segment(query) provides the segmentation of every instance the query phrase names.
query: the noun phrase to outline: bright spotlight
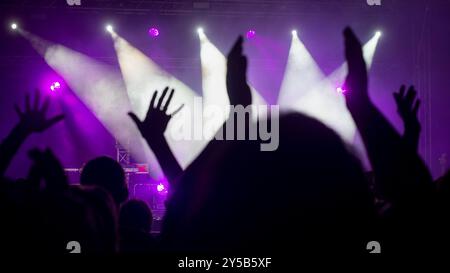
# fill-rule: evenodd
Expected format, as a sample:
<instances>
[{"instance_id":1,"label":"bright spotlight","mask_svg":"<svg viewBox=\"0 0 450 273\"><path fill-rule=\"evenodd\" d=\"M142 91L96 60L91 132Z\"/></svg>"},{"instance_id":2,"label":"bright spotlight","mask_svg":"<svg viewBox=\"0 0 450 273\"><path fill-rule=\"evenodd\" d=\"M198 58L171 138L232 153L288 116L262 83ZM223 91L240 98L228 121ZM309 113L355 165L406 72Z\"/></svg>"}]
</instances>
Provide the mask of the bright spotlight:
<instances>
[{"instance_id":1,"label":"bright spotlight","mask_svg":"<svg viewBox=\"0 0 450 273\"><path fill-rule=\"evenodd\" d=\"M57 81L55 82L54 82L50 85L50 89L51 91L55 91L61 88L61 84Z\"/></svg>"},{"instance_id":2,"label":"bright spotlight","mask_svg":"<svg viewBox=\"0 0 450 273\"><path fill-rule=\"evenodd\" d=\"M158 192L162 192L165 188L165 186L161 183L160 182L157 186L157 190Z\"/></svg>"},{"instance_id":3,"label":"bright spotlight","mask_svg":"<svg viewBox=\"0 0 450 273\"><path fill-rule=\"evenodd\" d=\"M297 30L292 30L291 34L292 32L292 36L297 36Z\"/></svg>"},{"instance_id":4,"label":"bright spotlight","mask_svg":"<svg viewBox=\"0 0 450 273\"><path fill-rule=\"evenodd\" d=\"M296 111L317 119L339 134L346 143L351 143L354 139L355 125L344 103L341 103L342 97L335 94L339 92L336 87L344 88L339 85L333 86L325 76L316 61L300 39L296 36L297 32L294 29L286 67L279 94L278 103L281 109L285 109L289 111Z\"/></svg>"},{"instance_id":5,"label":"bright spotlight","mask_svg":"<svg viewBox=\"0 0 450 273\"><path fill-rule=\"evenodd\" d=\"M136 126L125 113L132 110L128 95L120 73L104 63L93 59L83 54L66 47L60 44L55 44L31 33L25 32L22 34L31 44L44 58L46 62L64 81L57 79L48 82L46 89L53 94L57 94L65 89L66 86L70 86L71 91L84 103L114 137L120 143L128 150L136 161L154 164L157 160L150 161L151 150L143 144ZM54 87L52 92L51 83Z\"/></svg>"},{"instance_id":6,"label":"bright spotlight","mask_svg":"<svg viewBox=\"0 0 450 273\"><path fill-rule=\"evenodd\" d=\"M205 108L212 106L221 109L228 109L229 99L226 84L226 79L227 63L226 58L222 52L209 40L205 33L199 36L201 43L200 53L202 77L203 101ZM230 110L225 110L225 112L218 112L214 113L214 117L210 115L204 127L205 136L208 140L213 138L215 132L221 127L228 116ZM268 104L256 89L249 85L252 93L252 104L255 106L266 105Z\"/></svg>"},{"instance_id":7,"label":"bright spotlight","mask_svg":"<svg viewBox=\"0 0 450 273\"><path fill-rule=\"evenodd\" d=\"M206 41L207 39L207 38L202 27L198 27L200 28L197 28L197 32L200 39L200 41Z\"/></svg>"},{"instance_id":8,"label":"bright spotlight","mask_svg":"<svg viewBox=\"0 0 450 273\"><path fill-rule=\"evenodd\" d=\"M107 31L111 33L113 32L113 26L109 24L108 25L107 24L105 28L106 30Z\"/></svg>"},{"instance_id":9,"label":"bright spotlight","mask_svg":"<svg viewBox=\"0 0 450 273\"><path fill-rule=\"evenodd\" d=\"M149 34L151 37L155 37L159 36L160 32L158 28L154 27L153 27L149 29Z\"/></svg>"},{"instance_id":10,"label":"bright spotlight","mask_svg":"<svg viewBox=\"0 0 450 273\"><path fill-rule=\"evenodd\" d=\"M193 140L194 129L193 125L194 117L194 108L196 112L201 107L198 107L196 92L165 70L153 60L122 37L118 35L113 39L119 65L125 85L125 89L132 104L132 111L142 119L146 116L154 90L162 90L165 86L169 86L177 91L167 112L173 112L178 106L183 104L184 108L182 112L169 122L166 133L166 138L171 149L179 162L183 168L187 166L191 163L207 144L207 142L202 140ZM154 177L162 178L162 173L156 158L147 145L145 148L147 158L145 162L152 166L150 171ZM188 115L183 113L193 113L193 115Z\"/></svg>"},{"instance_id":11,"label":"bright spotlight","mask_svg":"<svg viewBox=\"0 0 450 273\"><path fill-rule=\"evenodd\" d=\"M343 94L347 91L341 87L337 87L336 90L337 93Z\"/></svg>"},{"instance_id":12,"label":"bright spotlight","mask_svg":"<svg viewBox=\"0 0 450 273\"><path fill-rule=\"evenodd\" d=\"M15 30L19 27L18 26L16 23L12 23L11 25L11 29L14 30Z\"/></svg>"},{"instance_id":13,"label":"bright spotlight","mask_svg":"<svg viewBox=\"0 0 450 273\"><path fill-rule=\"evenodd\" d=\"M255 37L256 33L256 31L254 30L249 30L248 32L247 30L246 37L247 39L251 39Z\"/></svg>"},{"instance_id":14,"label":"bright spotlight","mask_svg":"<svg viewBox=\"0 0 450 273\"><path fill-rule=\"evenodd\" d=\"M381 35L381 31L377 31L373 37L363 45L363 53L364 59L366 62L367 68L370 69L372 65L377 46L378 43ZM345 78L347 74L347 67L345 62L341 66L334 71L327 77L329 81L335 85L341 85L345 80Z\"/></svg>"}]
</instances>

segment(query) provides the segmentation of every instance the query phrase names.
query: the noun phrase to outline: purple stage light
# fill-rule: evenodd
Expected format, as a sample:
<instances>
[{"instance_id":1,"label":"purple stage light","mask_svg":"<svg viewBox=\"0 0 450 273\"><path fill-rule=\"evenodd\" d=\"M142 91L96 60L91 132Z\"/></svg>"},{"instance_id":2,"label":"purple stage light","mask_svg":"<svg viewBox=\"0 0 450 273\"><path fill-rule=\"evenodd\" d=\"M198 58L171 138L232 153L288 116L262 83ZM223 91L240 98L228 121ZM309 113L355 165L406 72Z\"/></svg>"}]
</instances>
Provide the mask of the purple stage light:
<instances>
[{"instance_id":1,"label":"purple stage light","mask_svg":"<svg viewBox=\"0 0 450 273\"><path fill-rule=\"evenodd\" d=\"M254 30L250 30L248 31L247 31L246 35L247 39L251 39L255 37L256 33L256 31Z\"/></svg>"},{"instance_id":2,"label":"purple stage light","mask_svg":"<svg viewBox=\"0 0 450 273\"><path fill-rule=\"evenodd\" d=\"M165 187L162 183L159 183L157 186L157 191L160 192L164 191Z\"/></svg>"},{"instance_id":3,"label":"purple stage light","mask_svg":"<svg viewBox=\"0 0 450 273\"><path fill-rule=\"evenodd\" d=\"M158 29L154 27L153 27L149 29L149 34L151 37L155 37L159 36L160 33Z\"/></svg>"},{"instance_id":4,"label":"purple stage light","mask_svg":"<svg viewBox=\"0 0 450 273\"><path fill-rule=\"evenodd\" d=\"M341 87L337 87L336 90L337 93L343 94L347 91Z\"/></svg>"},{"instance_id":5,"label":"purple stage light","mask_svg":"<svg viewBox=\"0 0 450 273\"><path fill-rule=\"evenodd\" d=\"M50 86L50 90L55 92L56 91L61 88L61 84L57 81L55 82L53 82Z\"/></svg>"}]
</instances>

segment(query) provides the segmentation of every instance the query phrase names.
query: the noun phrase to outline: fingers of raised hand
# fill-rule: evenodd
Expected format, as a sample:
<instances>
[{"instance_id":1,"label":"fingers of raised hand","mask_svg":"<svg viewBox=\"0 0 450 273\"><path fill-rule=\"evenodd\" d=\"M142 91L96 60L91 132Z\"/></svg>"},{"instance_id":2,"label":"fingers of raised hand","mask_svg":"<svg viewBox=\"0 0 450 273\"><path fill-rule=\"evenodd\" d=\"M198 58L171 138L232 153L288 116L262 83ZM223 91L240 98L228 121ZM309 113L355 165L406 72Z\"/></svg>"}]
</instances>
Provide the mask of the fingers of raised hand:
<instances>
[{"instance_id":1,"label":"fingers of raised hand","mask_svg":"<svg viewBox=\"0 0 450 273\"><path fill-rule=\"evenodd\" d=\"M163 102L168 90L169 90L169 87L166 87L163 91L163 92L160 98L159 99L159 100L156 107L157 109L161 110L162 102Z\"/></svg>"},{"instance_id":2,"label":"fingers of raised hand","mask_svg":"<svg viewBox=\"0 0 450 273\"><path fill-rule=\"evenodd\" d=\"M149 109L154 108L156 107L155 103L158 92L156 89L152 96L150 103L150 105Z\"/></svg>"},{"instance_id":3,"label":"fingers of raised hand","mask_svg":"<svg viewBox=\"0 0 450 273\"><path fill-rule=\"evenodd\" d=\"M14 106L16 112L19 116L19 118L22 118L23 117L23 113L19 106L16 104Z\"/></svg>"},{"instance_id":4,"label":"fingers of raised hand","mask_svg":"<svg viewBox=\"0 0 450 273\"><path fill-rule=\"evenodd\" d=\"M417 115L421 102L421 100L419 99L417 99L413 108L413 111L414 115L418 116Z\"/></svg>"},{"instance_id":5,"label":"fingers of raised hand","mask_svg":"<svg viewBox=\"0 0 450 273\"><path fill-rule=\"evenodd\" d=\"M184 106L184 104L181 105L171 114L168 116L172 117L178 113L180 110L181 112L181 110Z\"/></svg>"},{"instance_id":6,"label":"fingers of raised hand","mask_svg":"<svg viewBox=\"0 0 450 273\"><path fill-rule=\"evenodd\" d=\"M50 102L50 98L46 97L43 104L42 103L42 108L40 108L41 98L41 94L39 90L36 90L35 93L33 100L33 105L31 105L31 97L29 93L26 94L25 101L25 109L24 113L17 105L15 105L15 109L17 113L21 116L25 113L30 112L40 112L44 114L45 114L48 109Z\"/></svg>"},{"instance_id":7,"label":"fingers of raised hand","mask_svg":"<svg viewBox=\"0 0 450 273\"><path fill-rule=\"evenodd\" d=\"M393 93L394 98L398 108L399 108L399 111L402 104L403 99L405 91L405 85L402 85L399 90L398 93L396 92Z\"/></svg>"},{"instance_id":8,"label":"fingers of raised hand","mask_svg":"<svg viewBox=\"0 0 450 273\"><path fill-rule=\"evenodd\" d=\"M171 91L167 100L164 106L163 107L162 111L165 113L167 112L169 106L172 99L174 93L174 89L171 89Z\"/></svg>"},{"instance_id":9,"label":"fingers of raised hand","mask_svg":"<svg viewBox=\"0 0 450 273\"><path fill-rule=\"evenodd\" d=\"M407 104L412 108L415 98L416 100L417 93L413 86L410 86L408 89L408 90L404 99Z\"/></svg>"},{"instance_id":10,"label":"fingers of raised hand","mask_svg":"<svg viewBox=\"0 0 450 273\"><path fill-rule=\"evenodd\" d=\"M27 92L25 100L25 110L26 112L30 112L31 111L31 107L30 96Z\"/></svg>"},{"instance_id":11,"label":"fingers of raised hand","mask_svg":"<svg viewBox=\"0 0 450 273\"><path fill-rule=\"evenodd\" d=\"M40 111L41 111L41 113L45 114L47 111L49 107L50 103L50 99L47 97L44 101L43 105Z\"/></svg>"},{"instance_id":12,"label":"fingers of raised hand","mask_svg":"<svg viewBox=\"0 0 450 273\"><path fill-rule=\"evenodd\" d=\"M34 100L33 111L39 111L40 95L40 93L37 89L35 92Z\"/></svg>"},{"instance_id":13,"label":"fingers of raised hand","mask_svg":"<svg viewBox=\"0 0 450 273\"><path fill-rule=\"evenodd\" d=\"M128 114L132 120L133 120L135 124L139 126L141 123L141 122L137 116L132 112L129 112Z\"/></svg>"},{"instance_id":14,"label":"fingers of raised hand","mask_svg":"<svg viewBox=\"0 0 450 273\"><path fill-rule=\"evenodd\" d=\"M63 120L64 119L64 115L62 114L58 115L57 115L47 120L45 124L43 129L45 130L46 129Z\"/></svg>"}]
</instances>

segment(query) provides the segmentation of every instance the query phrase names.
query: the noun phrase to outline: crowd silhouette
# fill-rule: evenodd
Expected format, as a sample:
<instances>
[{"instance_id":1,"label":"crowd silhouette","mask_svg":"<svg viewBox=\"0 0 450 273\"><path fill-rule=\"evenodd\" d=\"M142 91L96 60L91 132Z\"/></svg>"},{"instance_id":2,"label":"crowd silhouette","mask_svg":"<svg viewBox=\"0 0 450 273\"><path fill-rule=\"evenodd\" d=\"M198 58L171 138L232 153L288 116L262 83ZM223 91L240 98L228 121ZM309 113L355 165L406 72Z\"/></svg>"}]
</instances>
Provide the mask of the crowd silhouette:
<instances>
[{"instance_id":1,"label":"crowd silhouette","mask_svg":"<svg viewBox=\"0 0 450 273\"><path fill-rule=\"evenodd\" d=\"M61 115L48 118L49 99L42 102L37 91L32 102L30 96L26 96L24 109L16 106L19 122L0 145L0 181L1 245L11 253L22 253L32 244L39 244L41 253L67 253L66 242L75 241L80 243L82 253L110 254L115 253L250 253L254 254L283 253L291 246L299 253L319 254L334 253L367 254L366 244L370 241L379 241L384 253L431 252L445 250L448 242L449 227L445 220L450 208L450 173L435 182L418 153L418 146L421 126L417 116L420 105L415 88L402 86L393 96L404 124L404 133L400 134L375 106L369 97L367 68L363 56L361 43L349 27L344 31L345 55L348 66L346 103L360 133L372 167L370 175L364 173L361 163L336 133L318 121L299 113L282 113L279 117L279 148L272 152L260 152L260 140L212 140L192 164L183 170L172 153L164 136L167 125L173 115L181 109L183 104L173 113L166 113L175 91L165 88L157 102L158 92L154 92L146 118L142 122L134 113L128 113L155 154L170 185L171 194L166 203L166 211L161 232L157 238L151 234L152 214L146 203L138 200L129 200L124 171L116 161L107 157L94 158L83 167L79 185L70 186L58 158L49 150L32 149L28 154L33 163L25 178L15 181L4 176L9 164L23 142L33 133L40 133L65 118ZM246 76L247 59L243 52L243 38L239 37L227 57L226 85L231 105L251 105L252 99Z\"/></svg>"}]
</instances>

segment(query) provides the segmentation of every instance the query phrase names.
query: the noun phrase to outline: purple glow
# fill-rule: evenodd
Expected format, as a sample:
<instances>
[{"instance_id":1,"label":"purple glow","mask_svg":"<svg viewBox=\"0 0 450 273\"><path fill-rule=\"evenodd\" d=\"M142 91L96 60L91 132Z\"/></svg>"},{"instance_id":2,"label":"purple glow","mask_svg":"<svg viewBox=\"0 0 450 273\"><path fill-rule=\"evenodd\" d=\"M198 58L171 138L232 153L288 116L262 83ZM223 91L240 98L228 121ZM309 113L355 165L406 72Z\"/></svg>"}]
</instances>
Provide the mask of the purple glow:
<instances>
[{"instance_id":1,"label":"purple glow","mask_svg":"<svg viewBox=\"0 0 450 273\"><path fill-rule=\"evenodd\" d=\"M256 33L255 30L251 30L247 31L246 35L247 39L251 39L255 37Z\"/></svg>"},{"instance_id":2,"label":"purple glow","mask_svg":"<svg viewBox=\"0 0 450 273\"><path fill-rule=\"evenodd\" d=\"M152 37L156 37L160 35L158 34L160 34L158 29L154 27L153 27L149 29L149 35Z\"/></svg>"},{"instance_id":3,"label":"purple glow","mask_svg":"<svg viewBox=\"0 0 450 273\"><path fill-rule=\"evenodd\" d=\"M53 82L50 86L50 90L55 92L59 89L61 88L61 84L57 81L55 82Z\"/></svg>"},{"instance_id":4,"label":"purple glow","mask_svg":"<svg viewBox=\"0 0 450 273\"><path fill-rule=\"evenodd\" d=\"M343 94L347 91L341 87L337 87L336 90L337 93Z\"/></svg>"},{"instance_id":5,"label":"purple glow","mask_svg":"<svg viewBox=\"0 0 450 273\"><path fill-rule=\"evenodd\" d=\"M160 192L164 191L165 187L162 183L159 183L157 186L157 191Z\"/></svg>"}]
</instances>

